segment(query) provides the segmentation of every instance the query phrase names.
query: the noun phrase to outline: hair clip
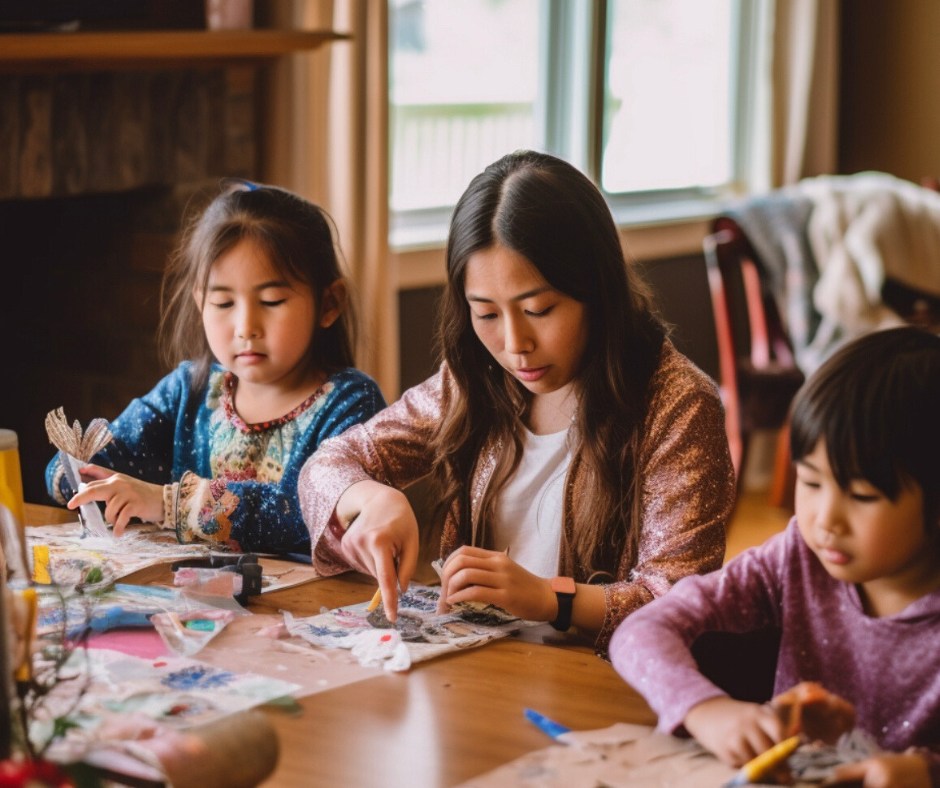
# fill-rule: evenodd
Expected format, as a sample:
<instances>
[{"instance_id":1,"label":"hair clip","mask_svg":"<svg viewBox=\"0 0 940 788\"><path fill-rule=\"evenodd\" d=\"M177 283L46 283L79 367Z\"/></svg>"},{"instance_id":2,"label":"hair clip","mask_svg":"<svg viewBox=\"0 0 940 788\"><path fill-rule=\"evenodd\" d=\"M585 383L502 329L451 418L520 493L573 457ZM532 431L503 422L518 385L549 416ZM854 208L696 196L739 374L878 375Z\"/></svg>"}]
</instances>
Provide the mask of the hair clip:
<instances>
[{"instance_id":1,"label":"hair clip","mask_svg":"<svg viewBox=\"0 0 940 788\"><path fill-rule=\"evenodd\" d=\"M230 193L238 191L244 191L251 192L261 190L264 186L249 180L241 178L233 177L224 179L223 183L226 192Z\"/></svg>"}]
</instances>

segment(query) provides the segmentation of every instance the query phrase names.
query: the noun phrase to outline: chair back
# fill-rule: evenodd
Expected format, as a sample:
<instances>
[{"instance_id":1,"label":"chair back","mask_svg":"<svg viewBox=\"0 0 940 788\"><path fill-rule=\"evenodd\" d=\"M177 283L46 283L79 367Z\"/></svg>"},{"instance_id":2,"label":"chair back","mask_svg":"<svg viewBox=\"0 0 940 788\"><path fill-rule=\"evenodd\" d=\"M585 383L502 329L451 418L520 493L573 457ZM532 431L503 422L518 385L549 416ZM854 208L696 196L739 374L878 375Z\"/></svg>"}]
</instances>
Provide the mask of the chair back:
<instances>
[{"instance_id":1,"label":"chair back","mask_svg":"<svg viewBox=\"0 0 940 788\"><path fill-rule=\"evenodd\" d=\"M768 294L763 282L762 264L743 231L735 220L726 215L714 219L711 233L702 241L713 308L719 359L719 382L726 413L726 429L736 472L740 480L746 458L747 441L753 431L763 429L777 429L785 424L790 403L805 378L795 361L792 345L782 321L775 300Z\"/></svg>"}]
</instances>

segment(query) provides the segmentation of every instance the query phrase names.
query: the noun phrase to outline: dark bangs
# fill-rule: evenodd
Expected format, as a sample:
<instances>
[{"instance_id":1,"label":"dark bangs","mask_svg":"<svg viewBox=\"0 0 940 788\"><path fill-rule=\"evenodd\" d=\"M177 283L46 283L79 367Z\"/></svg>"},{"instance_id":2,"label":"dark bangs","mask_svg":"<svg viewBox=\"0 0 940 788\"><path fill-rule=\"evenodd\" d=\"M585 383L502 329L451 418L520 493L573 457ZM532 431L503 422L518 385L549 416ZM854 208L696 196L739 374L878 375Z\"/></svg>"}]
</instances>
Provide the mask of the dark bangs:
<instances>
[{"instance_id":1,"label":"dark bangs","mask_svg":"<svg viewBox=\"0 0 940 788\"><path fill-rule=\"evenodd\" d=\"M891 500L896 500L902 489L914 481L923 489L927 514L936 513L940 473L936 453L940 438L940 338L913 326L874 332L839 349L815 372L797 395L792 406L790 443L793 461L800 461L813 451L820 438L826 442L828 462L839 485L846 490L854 478L870 482Z\"/></svg>"}]
</instances>

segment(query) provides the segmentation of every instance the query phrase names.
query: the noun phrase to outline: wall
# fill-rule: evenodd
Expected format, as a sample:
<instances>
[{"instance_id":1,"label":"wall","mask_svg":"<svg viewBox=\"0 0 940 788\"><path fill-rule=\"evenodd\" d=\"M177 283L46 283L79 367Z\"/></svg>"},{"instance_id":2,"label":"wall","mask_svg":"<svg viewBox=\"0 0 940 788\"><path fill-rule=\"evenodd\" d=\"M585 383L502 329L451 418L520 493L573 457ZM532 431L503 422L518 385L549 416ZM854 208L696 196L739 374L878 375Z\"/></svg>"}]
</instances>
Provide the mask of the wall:
<instances>
[{"instance_id":1,"label":"wall","mask_svg":"<svg viewBox=\"0 0 940 788\"><path fill-rule=\"evenodd\" d=\"M67 62L57 72L46 68L36 73L0 73L0 262L6 275L0 289L0 328L5 339L3 384L0 388L0 425L18 433L25 496L28 501L46 502L42 471L54 452L44 432L44 417L49 410L63 406L67 418L86 424L92 417L115 418L133 397L144 395L166 371L157 358L155 343L161 282L165 261L176 244L183 216L218 188L220 175L257 178L255 66L209 64L201 68L142 68L74 71Z\"/></svg>"},{"instance_id":2,"label":"wall","mask_svg":"<svg viewBox=\"0 0 940 788\"><path fill-rule=\"evenodd\" d=\"M940 29L940 3L930 0L844 0L841 5L842 23L841 86L839 137L839 172L848 174L864 170L877 170L915 181L925 176L940 176L940 51L937 34Z\"/></svg>"}]
</instances>

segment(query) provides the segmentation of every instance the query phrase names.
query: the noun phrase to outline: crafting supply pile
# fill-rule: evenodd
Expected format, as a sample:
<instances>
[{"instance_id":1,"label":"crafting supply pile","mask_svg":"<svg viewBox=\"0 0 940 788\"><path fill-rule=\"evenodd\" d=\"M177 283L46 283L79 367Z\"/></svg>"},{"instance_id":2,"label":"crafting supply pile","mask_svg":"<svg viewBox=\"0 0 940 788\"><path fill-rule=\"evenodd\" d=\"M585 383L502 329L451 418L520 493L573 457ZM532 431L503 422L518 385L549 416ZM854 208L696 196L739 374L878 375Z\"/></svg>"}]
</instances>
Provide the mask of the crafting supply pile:
<instances>
[{"instance_id":1,"label":"crafting supply pile","mask_svg":"<svg viewBox=\"0 0 940 788\"><path fill-rule=\"evenodd\" d=\"M455 651L478 646L498 638L504 637L536 623L522 620L493 605L460 604L443 614L437 613L440 591L439 587L412 584L407 591L400 594L398 602L398 616L394 625L386 618L383 605L370 611L371 604L366 603L324 611L302 619L285 612L285 625L289 633L319 647L349 649L362 665L394 671L405 671L414 663Z\"/></svg>"}]
</instances>

